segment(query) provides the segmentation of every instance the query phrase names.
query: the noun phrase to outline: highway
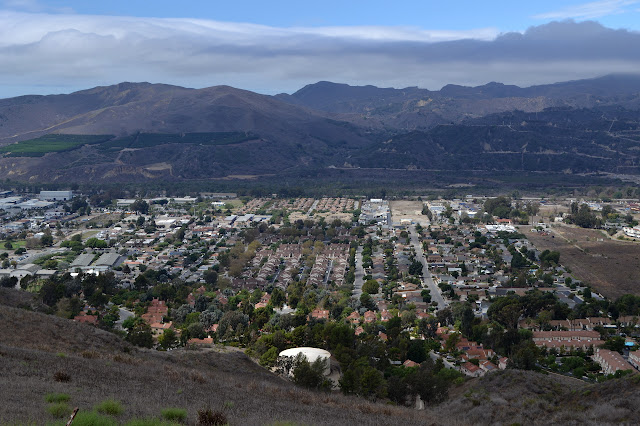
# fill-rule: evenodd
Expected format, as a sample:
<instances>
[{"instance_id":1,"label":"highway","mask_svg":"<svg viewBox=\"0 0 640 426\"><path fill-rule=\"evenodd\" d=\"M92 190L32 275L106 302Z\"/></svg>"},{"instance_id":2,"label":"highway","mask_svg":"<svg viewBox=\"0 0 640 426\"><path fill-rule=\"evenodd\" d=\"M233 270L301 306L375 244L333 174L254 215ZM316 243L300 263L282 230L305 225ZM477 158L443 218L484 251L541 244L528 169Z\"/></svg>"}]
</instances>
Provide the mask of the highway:
<instances>
[{"instance_id":1,"label":"highway","mask_svg":"<svg viewBox=\"0 0 640 426\"><path fill-rule=\"evenodd\" d=\"M442 296L439 288L434 283L430 272L428 266L419 237L415 229L415 226L411 226L409 230L410 232L410 242L416 253L416 259L423 264L423 274L422 278L423 282L423 287L430 290L432 303L434 301L438 303L438 310L446 308L447 304Z\"/></svg>"}]
</instances>

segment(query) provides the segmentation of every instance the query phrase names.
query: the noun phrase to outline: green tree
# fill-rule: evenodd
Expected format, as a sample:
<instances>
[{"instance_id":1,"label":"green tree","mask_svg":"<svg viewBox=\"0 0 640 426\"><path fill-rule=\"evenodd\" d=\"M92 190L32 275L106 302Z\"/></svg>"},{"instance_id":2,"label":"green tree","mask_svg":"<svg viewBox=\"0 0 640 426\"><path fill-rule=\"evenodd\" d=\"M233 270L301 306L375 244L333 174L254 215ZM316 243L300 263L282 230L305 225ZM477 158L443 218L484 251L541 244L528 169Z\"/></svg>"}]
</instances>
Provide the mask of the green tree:
<instances>
[{"instance_id":1,"label":"green tree","mask_svg":"<svg viewBox=\"0 0 640 426\"><path fill-rule=\"evenodd\" d=\"M331 382L324 377L324 372L328 362L329 362L327 358L318 358L311 364L304 355L299 354L295 361L295 366L293 370L293 382L306 388L330 390L331 386Z\"/></svg>"},{"instance_id":2,"label":"green tree","mask_svg":"<svg viewBox=\"0 0 640 426\"><path fill-rule=\"evenodd\" d=\"M164 330L163 334L158 337L158 342L161 348L166 350L172 348L176 345L178 341L176 332L170 328L165 330Z\"/></svg>"},{"instance_id":3,"label":"green tree","mask_svg":"<svg viewBox=\"0 0 640 426\"><path fill-rule=\"evenodd\" d=\"M374 279L370 279L372 280L368 280L364 283L362 288L363 292L365 292L369 294L377 294L379 290L379 283Z\"/></svg>"},{"instance_id":4,"label":"green tree","mask_svg":"<svg viewBox=\"0 0 640 426\"><path fill-rule=\"evenodd\" d=\"M140 318L136 318L133 322L132 326L129 330L126 339L131 344L142 347L151 348L153 345L153 336L151 328L149 324L148 324Z\"/></svg>"}]
</instances>

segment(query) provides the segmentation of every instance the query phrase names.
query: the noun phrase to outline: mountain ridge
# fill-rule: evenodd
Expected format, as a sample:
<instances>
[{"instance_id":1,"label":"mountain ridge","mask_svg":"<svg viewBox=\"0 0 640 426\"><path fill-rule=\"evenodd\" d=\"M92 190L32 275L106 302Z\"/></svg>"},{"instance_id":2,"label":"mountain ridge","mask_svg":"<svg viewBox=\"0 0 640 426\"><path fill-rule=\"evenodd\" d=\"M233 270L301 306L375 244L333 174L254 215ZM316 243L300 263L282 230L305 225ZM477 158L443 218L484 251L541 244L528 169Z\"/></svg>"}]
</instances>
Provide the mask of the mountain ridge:
<instances>
[{"instance_id":1,"label":"mountain ridge","mask_svg":"<svg viewBox=\"0 0 640 426\"><path fill-rule=\"evenodd\" d=\"M140 180L220 179L238 175L247 176L276 175L288 170L296 173L329 168L407 168L428 170L455 167L478 153L479 170L587 173L602 172L638 174L640 75L613 75L589 80L580 80L525 88L493 82L475 87L447 85L438 91L409 87L402 89L355 86L324 81L305 86L293 94L269 96L223 85L197 89L161 84L124 82L116 85L91 88L66 95L29 96L0 100L0 177L33 182ZM82 144L82 135L114 135ZM567 120L581 122L581 128L565 129ZM509 130L497 132L490 129L507 124ZM62 149L48 149L55 140ZM500 157L507 151L513 158Z\"/></svg>"}]
</instances>

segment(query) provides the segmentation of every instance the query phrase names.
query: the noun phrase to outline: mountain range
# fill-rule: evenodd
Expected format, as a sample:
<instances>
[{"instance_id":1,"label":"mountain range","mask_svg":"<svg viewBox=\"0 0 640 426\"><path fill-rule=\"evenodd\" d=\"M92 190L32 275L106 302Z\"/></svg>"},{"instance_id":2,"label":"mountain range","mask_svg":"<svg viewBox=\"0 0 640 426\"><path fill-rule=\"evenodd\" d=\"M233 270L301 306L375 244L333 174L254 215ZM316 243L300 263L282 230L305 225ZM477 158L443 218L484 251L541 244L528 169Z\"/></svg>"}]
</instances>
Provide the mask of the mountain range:
<instances>
[{"instance_id":1,"label":"mountain range","mask_svg":"<svg viewBox=\"0 0 640 426\"><path fill-rule=\"evenodd\" d=\"M448 85L437 92L413 87L401 89L349 85L324 82L309 85L292 94L263 95L226 86L192 89L162 84L124 83L81 91L66 95L24 96L0 100L0 178L32 182L79 182L255 178L333 169L352 170L468 170L501 172L594 173L640 174L640 75L612 75L604 77L523 88L496 83L475 87Z\"/></svg>"}]
</instances>

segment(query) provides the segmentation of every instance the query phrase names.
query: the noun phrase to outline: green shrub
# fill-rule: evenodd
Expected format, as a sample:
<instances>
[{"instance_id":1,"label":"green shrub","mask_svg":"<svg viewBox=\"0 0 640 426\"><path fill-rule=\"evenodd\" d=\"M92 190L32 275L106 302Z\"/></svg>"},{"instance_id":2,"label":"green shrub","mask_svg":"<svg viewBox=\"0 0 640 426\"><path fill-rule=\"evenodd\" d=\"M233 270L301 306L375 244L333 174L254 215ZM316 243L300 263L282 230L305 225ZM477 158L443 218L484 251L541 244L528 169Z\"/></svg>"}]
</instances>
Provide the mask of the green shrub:
<instances>
[{"instance_id":1,"label":"green shrub","mask_svg":"<svg viewBox=\"0 0 640 426\"><path fill-rule=\"evenodd\" d=\"M96 410L101 413L106 414L113 416L118 416L124 411L122 407L120 402L112 399L106 399L96 406Z\"/></svg>"},{"instance_id":2,"label":"green shrub","mask_svg":"<svg viewBox=\"0 0 640 426\"><path fill-rule=\"evenodd\" d=\"M125 426L176 426L180 424L172 422L163 420L157 419L133 419L126 423Z\"/></svg>"},{"instance_id":3,"label":"green shrub","mask_svg":"<svg viewBox=\"0 0 640 426\"><path fill-rule=\"evenodd\" d=\"M185 409L175 408L167 408L162 410L162 417L167 420L181 422L185 421L187 417L187 412Z\"/></svg>"},{"instance_id":4,"label":"green shrub","mask_svg":"<svg viewBox=\"0 0 640 426\"><path fill-rule=\"evenodd\" d=\"M74 417L73 426L117 426L118 424L115 420L109 417L100 414L94 411L79 411L75 418Z\"/></svg>"},{"instance_id":5,"label":"green shrub","mask_svg":"<svg viewBox=\"0 0 640 426\"><path fill-rule=\"evenodd\" d=\"M71 413L71 409L66 402L59 402L51 404L47 407L47 411L54 417L58 418L62 418L67 416Z\"/></svg>"},{"instance_id":6,"label":"green shrub","mask_svg":"<svg viewBox=\"0 0 640 426\"><path fill-rule=\"evenodd\" d=\"M67 402L70 400L70 396L68 394L58 393L50 393L45 396L46 403L56 403Z\"/></svg>"}]
</instances>

